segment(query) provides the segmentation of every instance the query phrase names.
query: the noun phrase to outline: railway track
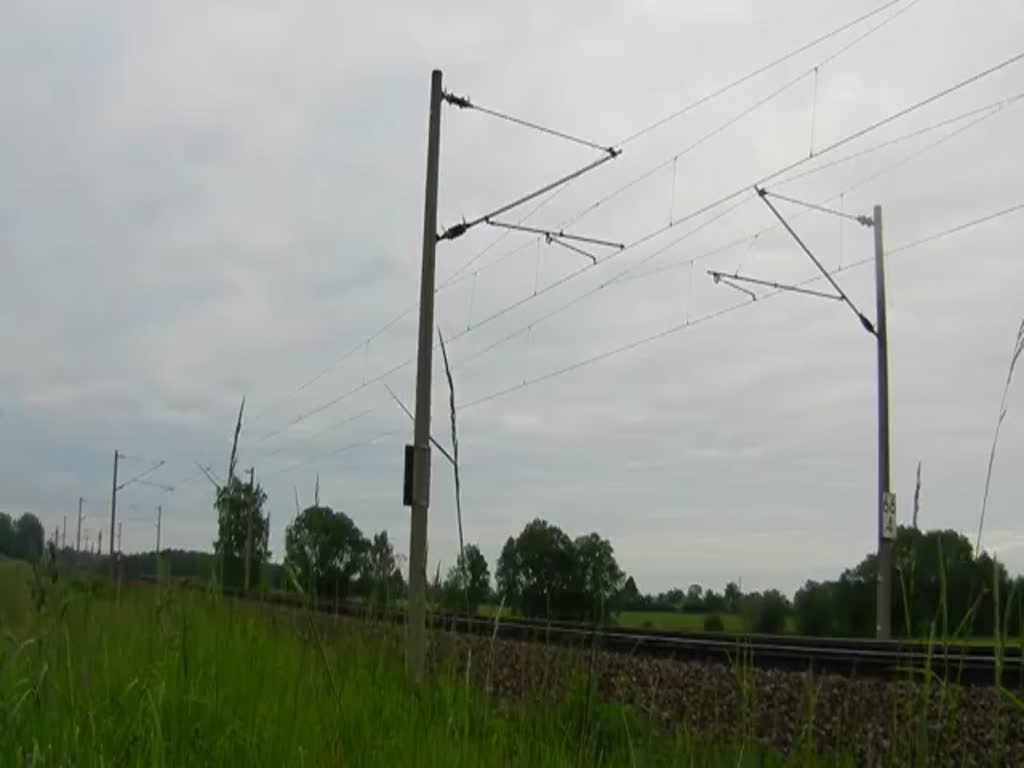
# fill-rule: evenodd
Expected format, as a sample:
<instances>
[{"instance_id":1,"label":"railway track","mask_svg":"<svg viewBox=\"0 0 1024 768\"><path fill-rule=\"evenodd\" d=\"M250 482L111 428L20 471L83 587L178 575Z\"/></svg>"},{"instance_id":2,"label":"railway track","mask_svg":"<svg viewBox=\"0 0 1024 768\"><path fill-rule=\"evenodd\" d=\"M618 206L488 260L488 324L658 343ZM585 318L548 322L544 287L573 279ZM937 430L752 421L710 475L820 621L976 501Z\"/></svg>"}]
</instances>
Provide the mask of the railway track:
<instances>
[{"instance_id":1,"label":"railway track","mask_svg":"<svg viewBox=\"0 0 1024 768\"><path fill-rule=\"evenodd\" d=\"M649 657L731 665L739 662L756 667L879 679L922 678L928 673L948 682L974 686L992 686L998 683L1013 690L1024 690L1024 659L1020 645L999 649L991 645L966 644L929 647L923 643L779 635L685 632L629 628L564 621L551 621L430 613L427 618L434 629L514 640ZM371 621L405 624L406 614L402 609L374 608L354 603L309 605L278 595L246 597L231 591L229 597Z\"/></svg>"},{"instance_id":2,"label":"railway track","mask_svg":"<svg viewBox=\"0 0 1024 768\"><path fill-rule=\"evenodd\" d=\"M928 649L927 645L884 641L715 633L683 632L626 629L612 625L595 626L568 622L541 622L519 619L503 619L498 622L481 617L433 615L433 626L455 631L496 636L505 639L589 648L648 657L726 664L743 663L759 667L858 677L894 678L915 676L922 679L926 669L941 679L966 685L995 685L998 678L1002 685L1014 689L1024 689L1024 664L1019 646L997 653L996 647L967 645ZM404 615L389 620L404 621Z\"/></svg>"}]
</instances>

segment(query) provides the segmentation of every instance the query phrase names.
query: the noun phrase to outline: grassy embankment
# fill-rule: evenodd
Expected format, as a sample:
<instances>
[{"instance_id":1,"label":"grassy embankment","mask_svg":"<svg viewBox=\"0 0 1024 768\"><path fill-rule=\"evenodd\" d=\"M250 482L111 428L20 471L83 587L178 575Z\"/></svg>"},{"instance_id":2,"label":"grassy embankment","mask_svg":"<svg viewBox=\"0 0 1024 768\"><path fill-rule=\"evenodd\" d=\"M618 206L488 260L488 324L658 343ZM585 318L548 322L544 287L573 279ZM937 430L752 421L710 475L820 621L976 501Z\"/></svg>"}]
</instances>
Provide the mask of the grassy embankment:
<instances>
[{"instance_id":1,"label":"grassy embankment","mask_svg":"<svg viewBox=\"0 0 1024 768\"><path fill-rule=\"evenodd\" d=\"M95 583L41 584L22 564L0 563L0 766L220 766L224 765L351 766L782 766L786 761L745 746L699 744L685 734L656 729L624 707L599 701L582 686L566 699L505 703L488 699L466 684L464 670L440 669L418 690L406 682L396 642L351 625L330 630L321 619L224 601L220 596L155 589L126 589L116 596Z\"/></svg>"}]
</instances>

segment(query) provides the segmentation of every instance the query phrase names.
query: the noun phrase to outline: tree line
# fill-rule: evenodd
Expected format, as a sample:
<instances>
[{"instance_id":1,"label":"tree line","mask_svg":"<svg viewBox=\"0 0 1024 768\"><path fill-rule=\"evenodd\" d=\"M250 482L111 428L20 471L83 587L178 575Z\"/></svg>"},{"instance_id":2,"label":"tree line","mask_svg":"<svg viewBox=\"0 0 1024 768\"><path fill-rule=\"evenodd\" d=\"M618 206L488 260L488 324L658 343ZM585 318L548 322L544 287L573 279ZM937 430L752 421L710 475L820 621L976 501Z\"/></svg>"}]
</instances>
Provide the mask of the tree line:
<instances>
[{"instance_id":1,"label":"tree line","mask_svg":"<svg viewBox=\"0 0 1024 768\"><path fill-rule=\"evenodd\" d=\"M595 532L573 538L549 521L535 519L506 541L497 559L492 588L487 560L476 545L468 545L442 580L439 568L430 588L433 601L448 610L475 612L483 603L499 603L526 617L607 622L623 611L681 612L708 615L737 614L752 632L779 633L791 626L805 635L872 637L875 632L876 557L873 553L832 581L808 581L791 600L779 590L744 592L736 582L729 582L720 593L697 584L656 594L643 594L617 562L612 544ZM901 526L894 547L893 625L896 636L921 637L960 634L991 636L998 629L1015 635L1020 633L1024 593L1024 577L1011 578L1005 567L986 553L975 554L968 538L952 530L923 531ZM392 559L381 560L373 545L384 532L368 543L347 515L314 506L301 513L287 531L285 564L323 592L333 587L344 595L355 578L376 584L394 564ZM403 587L400 573L395 573L396 595Z\"/></svg>"},{"instance_id":2,"label":"tree line","mask_svg":"<svg viewBox=\"0 0 1024 768\"><path fill-rule=\"evenodd\" d=\"M43 525L35 515L28 513L23 514L15 520L8 513L0 513L0 556L31 561L37 560L43 555L45 535Z\"/></svg>"},{"instance_id":3,"label":"tree line","mask_svg":"<svg viewBox=\"0 0 1024 768\"><path fill-rule=\"evenodd\" d=\"M920 531L911 527L899 527L894 545L893 629L894 635L914 637L962 635L993 636L998 630L1017 637L1021 634L1024 609L1024 576L1010 577L1006 568L984 552L977 554L967 537L953 530ZM869 553L857 566L846 570L835 580L821 582L809 581L795 594L794 612L797 631L807 635L869 637L874 635L877 556Z\"/></svg>"},{"instance_id":4,"label":"tree line","mask_svg":"<svg viewBox=\"0 0 1024 768\"><path fill-rule=\"evenodd\" d=\"M832 580L806 582L791 599L777 590L744 593L738 584L730 581L721 592L697 584L646 595L618 565L612 544L596 532L572 537L551 522L537 518L506 540L498 555L492 581L488 560L477 545L468 544L444 574L439 565L427 589L433 606L446 611L476 613L482 604L499 604L524 617L612 623L623 610L703 614L706 628L721 629L720 615L740 615L742 625L752 632L779 633L790 627L804 635L873 637L875 630L876 555L870 554ZM272 563L268 537L270 521L264 510L267 496L260 486L231 475L216 495L218 530L212 554L171 550L159 554L166 568L177 578L215 580L226 588L243 590L255 586L301 591L320 600L367 599L387 604L406 596L406 583L387 530L366 536L346 513L321 504L318 497L286 526L283 563ZM1016 635L1021 632L1024 603L1024 577L1011 578L1005 567L985 553L976 554L969 540L953 530L922 531L900 526L894 548L893 629L897 636L993 635L998 629ZM0 513L0 555L37 560L44 552L44 528L35 516L26 513L16 521ZM157 569L155 553L122 557L121 572L129 578L152 575Z\"/></svg>"},{"instance_id":5,"label":"tree line","mask_svg":"<svg viewBox=\"0 0 1024 768\"><path fill-rule=\"evenodd\" d=\"M431 604L446 611L476 613L482 604L497 604L525 617L598 622L614 621L617 614L627 610L678 611L708 614L742 613L752 631L771 633L784 631L793 609L789 600L777 590L744 594L734 582L727 585L721 594L697 585L656 595L642 595L634 582L619 566L611 542L594 532L572 538L556 525L539 518L529 522L517 536L508 538L497 559L493 583L487 559L476 544L467 544L444 574L439 565L427 588ZM320 504L318 496L313 505L301 510L286 528L284 559L270 583L283 588L293 586L322 600L343 600L354 597L385 602L406 596L406 586L386 530L367 538L348 514ZM262 510L266 497L258 485L250 486L235 478L219 492L216 504L220 531L213 550L223 563L223 583L232 588L242 587L240 576L246 551L246 530L250 519L259 539L268 524ZM254 554L253 569L266 567L270 557L263 543Z\"/></svg>"},{"instance_id":6,"label":"tree line","mask_svg":"<svg viewBox=\"0 0 1024 768\"><path fill-rule=\"evenodd\" d=\"M162 566L175 578L201 582L213 580L228 591L246 591L257 588L297 591L321 601L341 601L356 597L387 603L405 596L406 585L393 547L386 530L367 537L349 516L320 503L318 491L314 504L300 511L286 528L283 563L272 563L269 542L270 518L264 511L268 494L251 479L247 482L232 471L224 484L218 486L213 508L217 516L217 531L212 554L177 550L165 550L159 554ZM155 575L158 569L155 552L122 558L121 572L129 578Z\"/></svg>"}]
</instances>

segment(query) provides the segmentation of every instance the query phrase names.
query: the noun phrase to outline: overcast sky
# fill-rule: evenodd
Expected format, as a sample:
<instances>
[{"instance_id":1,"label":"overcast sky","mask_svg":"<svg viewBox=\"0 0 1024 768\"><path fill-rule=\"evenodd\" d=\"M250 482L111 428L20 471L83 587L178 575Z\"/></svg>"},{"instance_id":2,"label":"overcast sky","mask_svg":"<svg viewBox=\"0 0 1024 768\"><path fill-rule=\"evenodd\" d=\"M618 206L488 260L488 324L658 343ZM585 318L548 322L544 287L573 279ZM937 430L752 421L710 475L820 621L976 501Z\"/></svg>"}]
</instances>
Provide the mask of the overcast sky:
<instances>
[{"instance_id":1,"label":"overcast sky","mask_svg":"<svg viewBox=\"0 0 1024 768\"><path fill-rule=\"evenodd\" d=\"M319 472L321 501L348 513L367 534L386 527L403 555L408 550L408 510L401 505L402 455L413 430L383 384L413 405L414 366L379 375L414 357L430 69L443 68L446 88L474 102L610 145L881 4L881 0L690 3L625 0L499 3L176 2L4 0L0 13L0 510L36 512L51 531L67 514L70 542L77 499L83 495L88 536L109 523L111 453L123 450L122 479L167 461L150 479L176 486L173 494L136 483L119 496L126 552L152 547L154 505L164 504L163 545L208 550L215 535L211 486L195 467L198 460L223 477L238 400L248 397L241 459L268 491L276 556L298 497L308 505ZM889 250L1024 202L1024 100L983 110L1024 90L1024 60L835 150L837 140L1020 52L1024 7L1018 0L902 2L622 146L623 155L564 188L525 222L627 244L666 230L623 252L594 248L599 263L531 236L481 227L438 247L437 320L449 343L459 404L527 383L460 413L465 535L494 561L505 538L539 515L578 535L594 530L611 539L621 564L645 591L690 585L798 588L807 578L831 578L874 548L876 533L876 355L874 342L842 303L789 294L755 302L705 275L712 268L791 283L815 276L815 267L751 191L690 220L686 215L816 152L789 177L858 153L858 157L770 189L861 215L884 206L884 239ZM983 225L891 255L888 265L893 480L901 522L910 522L916 462L923 462L921 525L976 532L991 438L1016 329L1024 316L1023 209ZM439 227L474 218L601 156L598 152L450 106L443 113ZM1015 571L1024 570L1024 392L1012 392L994 474L984 541ZM778 200L775 204L828 269L872 257L870 229ZM450 468L434 451L429 568L453 562L457 540ZM874 319L874 270L866 263L836 277L857 306ZM449 444L447 390L438 354L434 370L434 434ZM674 327L675 333L552 377L545 376ZM860 151L967 114L869 153ZM661 168L592 209L629 181ZM534 203L505 216L519 222Z\"/></svg>"}]
</instances>

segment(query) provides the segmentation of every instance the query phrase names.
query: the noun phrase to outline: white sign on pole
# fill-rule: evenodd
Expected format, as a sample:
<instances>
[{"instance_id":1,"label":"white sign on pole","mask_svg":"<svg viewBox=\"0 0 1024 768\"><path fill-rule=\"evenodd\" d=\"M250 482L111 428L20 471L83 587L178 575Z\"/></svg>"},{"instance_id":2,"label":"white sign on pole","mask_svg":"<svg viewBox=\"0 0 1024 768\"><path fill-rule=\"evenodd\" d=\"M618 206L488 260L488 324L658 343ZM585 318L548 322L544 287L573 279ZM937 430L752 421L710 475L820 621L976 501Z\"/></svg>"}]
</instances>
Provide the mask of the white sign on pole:
<instances>
[{"instance_id":1,"label":"white sign on pole","mask_svg":"<svg viewBox=\"0 0 1024 768\"><path fill-rule=\"evenodd\" d=\"M896 540L897 533L896 496L892 493L884 493L882 499L882 518L881 535L884 540Z\"/></svg>"}]
</instances>

